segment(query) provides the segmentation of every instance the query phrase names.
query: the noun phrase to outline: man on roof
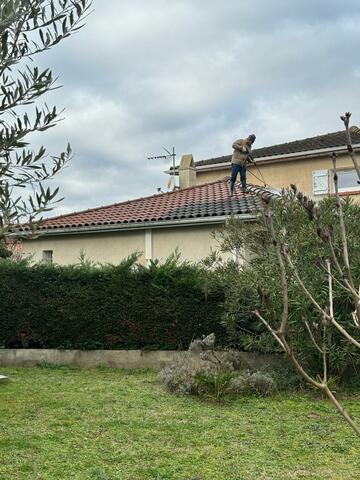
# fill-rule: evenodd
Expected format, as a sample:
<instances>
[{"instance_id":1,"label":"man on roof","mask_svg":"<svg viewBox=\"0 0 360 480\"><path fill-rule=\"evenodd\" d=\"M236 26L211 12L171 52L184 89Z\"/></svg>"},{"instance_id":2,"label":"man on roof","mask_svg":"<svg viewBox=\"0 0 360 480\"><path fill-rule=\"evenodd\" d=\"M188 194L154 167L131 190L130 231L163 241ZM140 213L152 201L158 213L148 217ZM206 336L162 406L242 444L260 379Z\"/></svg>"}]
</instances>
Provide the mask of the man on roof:
<instances>
[{"instance_id":1,"label":"man on roof","mask_svg":"<svg viewBox=\"0 0 360 480\"><path fill-rule=\"evenodd\" d=\"M248 162L254 163L254 160L251 154L252 145L255 141L256 137L253 133L245 139L239 139L234 142L232 146L234 150L232 157L231 170L231 179L230 183L231 187L231 197L234 192L234 187L238 174L240 174L241 183L243 192L247 192L246 183L246 167Z\"/></svg>"}]
</instances>

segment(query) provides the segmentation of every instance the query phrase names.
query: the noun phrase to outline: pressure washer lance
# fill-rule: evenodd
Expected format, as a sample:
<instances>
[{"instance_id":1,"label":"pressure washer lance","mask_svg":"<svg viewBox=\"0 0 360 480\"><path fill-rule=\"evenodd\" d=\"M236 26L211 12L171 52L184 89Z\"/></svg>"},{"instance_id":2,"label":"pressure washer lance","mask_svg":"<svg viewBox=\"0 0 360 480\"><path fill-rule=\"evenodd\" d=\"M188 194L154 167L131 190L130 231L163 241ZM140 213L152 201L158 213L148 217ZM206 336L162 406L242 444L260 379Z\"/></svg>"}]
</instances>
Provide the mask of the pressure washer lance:
<instances>
[{"instance_id":1,"label":"pressure washer lance","mask_svg":"<svg viewBox=\"0 0 360 480\"><path fill-rule=\"evenodd\" d=\"M261 181L264 185L266 187L267 185L265 181L261 171L258 166L253 156L252 156L249 152L248 157L250 160L254 165L257 169L261 177L261 179L258 178L254 173L250 172L249 173L253 175L256 178Z\"/></svg>"}]
</instances>

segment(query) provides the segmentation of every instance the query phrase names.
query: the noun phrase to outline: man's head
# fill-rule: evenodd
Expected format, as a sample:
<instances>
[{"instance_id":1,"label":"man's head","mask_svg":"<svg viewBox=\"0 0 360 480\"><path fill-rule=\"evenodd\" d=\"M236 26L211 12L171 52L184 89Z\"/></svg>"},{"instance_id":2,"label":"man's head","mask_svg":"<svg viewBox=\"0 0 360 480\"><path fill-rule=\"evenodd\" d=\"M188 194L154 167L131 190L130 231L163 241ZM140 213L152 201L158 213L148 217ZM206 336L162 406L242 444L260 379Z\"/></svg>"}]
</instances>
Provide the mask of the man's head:
<instances>
[{"instance_id":1,"label":"man's head","mask_svg":"<svg viewBox=\"0 0 360 480\"><path fill-rule=\"evenodd\" d=\"M252 135L249 135L246 141L249 145L252 145L255 141L256 139L256 135L254 134L250 134Z\"/></svg>"}]
</instances>

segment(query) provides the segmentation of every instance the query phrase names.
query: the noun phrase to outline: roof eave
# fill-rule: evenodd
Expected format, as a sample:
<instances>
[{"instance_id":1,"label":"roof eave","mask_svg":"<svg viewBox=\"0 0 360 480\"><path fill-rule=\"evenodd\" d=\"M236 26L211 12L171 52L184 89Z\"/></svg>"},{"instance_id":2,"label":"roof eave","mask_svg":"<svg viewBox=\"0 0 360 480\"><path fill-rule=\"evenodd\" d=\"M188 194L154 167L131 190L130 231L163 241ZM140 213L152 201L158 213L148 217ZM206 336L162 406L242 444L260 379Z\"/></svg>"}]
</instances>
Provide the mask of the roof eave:
<instances>
[{"instance_id":1,"label":"roof eave","mask_svg":"<svg viewBox=\"0 0 360 480\"><path fill-rule=\"evenodd\" d=\"M229 215L222 215L224 216L219 216L185 219L181 219L161 221L129 223L123 224L99 225L46 229L38 230L35 237L50 236L69 235L76 234L107 233L123 231L146 230L154 228L158 229L176 227L186 227L188 226L220 224L224 222L232 216ZM32 237L34 233L27 231L22 232L14 232L11 236L14 238L20 238L24 239ZM259 214L237 214L236 217L246 221L252 221L257 219Z\"/></svg>"}]
</instances>

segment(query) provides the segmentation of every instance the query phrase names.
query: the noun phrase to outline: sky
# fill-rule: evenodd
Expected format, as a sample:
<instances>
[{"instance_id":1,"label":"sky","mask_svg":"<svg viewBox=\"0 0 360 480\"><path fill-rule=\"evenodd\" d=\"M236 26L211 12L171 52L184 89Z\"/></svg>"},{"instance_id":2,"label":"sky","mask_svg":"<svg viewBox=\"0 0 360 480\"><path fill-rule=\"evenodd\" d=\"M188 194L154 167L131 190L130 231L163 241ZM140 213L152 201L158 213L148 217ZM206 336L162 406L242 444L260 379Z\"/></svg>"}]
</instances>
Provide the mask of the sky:
<instances>
[{"instance_id":1,"label":"sky","mask_svg":"<svg viewBox=\"0 0 360 480\"><path fill-rule=\"evenodd\" d=\"M352 111L352 124L360 125L360 0L225 0L94 0L92 12L82 30L36 58L35 63L41 67L50 67L62 88L50 93L45 102L65 109L63 121L53 129L32 138L33 146L43 143L51 154L57 154L70 142L75 156L65 170L54 180L65 198L51 214L62 214L154 194L159 187L166 192L168 177L164 172L171 163L165 160L147 160L147 156L164 154L163 147L170 149L175 146L178 162L183 154L192 152L195 161L230 154L233 140L255 132L257 138L255 148L313 136L343 129L339 116L346 111Z\"/></svg>"}]
</instances>

